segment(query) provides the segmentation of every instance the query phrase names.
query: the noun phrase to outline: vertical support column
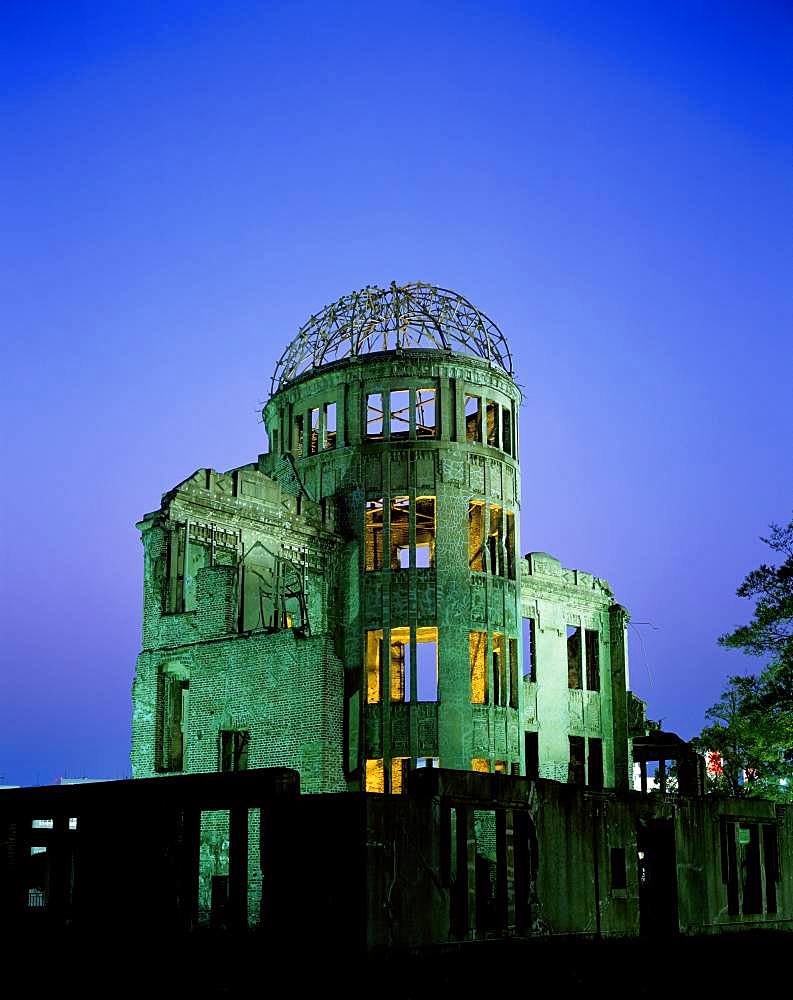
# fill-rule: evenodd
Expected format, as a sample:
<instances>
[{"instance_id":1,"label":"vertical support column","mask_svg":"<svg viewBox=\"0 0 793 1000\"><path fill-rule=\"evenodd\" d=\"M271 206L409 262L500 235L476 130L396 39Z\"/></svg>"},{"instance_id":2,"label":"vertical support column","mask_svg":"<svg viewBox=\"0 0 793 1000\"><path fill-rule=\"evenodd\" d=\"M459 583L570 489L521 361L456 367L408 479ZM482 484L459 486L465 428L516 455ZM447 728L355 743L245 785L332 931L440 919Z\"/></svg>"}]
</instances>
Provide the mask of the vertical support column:
<instances>
[{"instance_id":1,"label":"vertical support column","mask_svg":"<svg viewBox=\"0 0 793 1000\"><path fill-rule=\"evenodd\" d=\"M516 870L515 847L515 815L512 809L504 811L505 823L506 881L506 926L509 933L514 933L517 926L516 903Z\"/></svg>"},{"instance_id":2,"label":"vertical support column","mask_svg":"<svg viewBox=\"0 0 793 1000\"><path fill-rule=\"evenodd\" d=\"M477 929L476 922L477 907L476 892L476 840L474 818L474 810L467 806L463 811L458 809L458 830L462 829L464 834L464 850L460 853L466 868L466 877L467 937L473 940L476 936ZM460 812L464 813L460 817Z\"/></svg>"},{"instance_id":3,"label":"vertical support column","mask_svg":"<svg viewBox=\"0 0 793 1000\"><path fill-rule=\"evenodd\" d=\"M498 808L495 812L496 834L496 917L497 928L501 931L507 930L508 922L508 872L507 849L507 823L506 810Z\"/></svg>"},{"instance_id":4,"label":"vertical support column","mask_svg":"<svg viewBox=\"0 0 793 1000\"><path fill-rule=\"evenodd\" d=\"M614 766L614 785L617 790L624 791L629 789L628 756L627 698L626 692L627 676L627 645L626 630L628 615L622 606L615 604L609 608L610 626L611 696Z\"/></svg>"}]
</instances>

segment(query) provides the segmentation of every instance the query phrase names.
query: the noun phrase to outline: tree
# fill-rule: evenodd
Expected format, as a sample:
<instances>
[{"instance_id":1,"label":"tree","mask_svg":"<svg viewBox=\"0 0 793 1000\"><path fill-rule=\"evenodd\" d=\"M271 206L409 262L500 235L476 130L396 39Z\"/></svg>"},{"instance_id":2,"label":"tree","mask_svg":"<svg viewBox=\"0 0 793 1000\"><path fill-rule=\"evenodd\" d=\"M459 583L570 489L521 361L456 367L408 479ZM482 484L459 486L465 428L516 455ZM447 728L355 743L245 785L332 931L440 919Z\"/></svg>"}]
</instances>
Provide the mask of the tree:
<instances>
[{"instance_id":1,"label":"tree","mask_svg":"<svg viewBox=\"0 0 793 1000\"><path fill-rule=\"evenodd\" d=\"M719 638L719 643L728 648L741 649L748 655L768 657L768 661L757 675L729 676L727 689L705 715L709 722L695 742L702 751L717 752L709 770L710 790L740 796L754 796L786 801L793 799L793 521L785 526L771 524L769 536L760 539L774 551L784 556L779 566L763 564L749 573L737 591L737 596L757 599L751 622Z\"/></svg>"}]
</instances>

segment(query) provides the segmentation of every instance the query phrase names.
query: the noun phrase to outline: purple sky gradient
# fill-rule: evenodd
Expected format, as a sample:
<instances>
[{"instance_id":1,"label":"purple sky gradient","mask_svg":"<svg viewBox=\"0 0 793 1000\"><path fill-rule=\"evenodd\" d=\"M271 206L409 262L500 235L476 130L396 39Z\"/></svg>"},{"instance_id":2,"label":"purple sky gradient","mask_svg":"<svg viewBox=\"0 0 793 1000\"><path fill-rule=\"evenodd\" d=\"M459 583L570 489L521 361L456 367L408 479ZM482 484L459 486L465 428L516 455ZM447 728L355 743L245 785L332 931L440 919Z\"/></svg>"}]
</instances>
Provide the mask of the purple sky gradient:
<instances>
[{"instance_id":1,"label":"purple sky gradient","mask_svg":"<svg viewBox=\"0 0 793 1000\"><path fill-rule=\"evenodd\" d=\"M60 775L127 775L132 675L140 641L142 550L134 524L168 489L199 467L231 468L266 448L258 414L279 352L313 311L364 284L425 280L459 291L496 320L510 341L521 386L522 544L604 577L640 625L632 634L632 686L666 727L693 736L728 675L756 664L716 646L716 636L747 619L752 606L733 595L744 574L768 554L758 537L793 509L793 8L787 3L318 3L4 2L0 11L3 436L2 663L0 667L0 783L45 783Z\"/></svg>"}]
</instances>

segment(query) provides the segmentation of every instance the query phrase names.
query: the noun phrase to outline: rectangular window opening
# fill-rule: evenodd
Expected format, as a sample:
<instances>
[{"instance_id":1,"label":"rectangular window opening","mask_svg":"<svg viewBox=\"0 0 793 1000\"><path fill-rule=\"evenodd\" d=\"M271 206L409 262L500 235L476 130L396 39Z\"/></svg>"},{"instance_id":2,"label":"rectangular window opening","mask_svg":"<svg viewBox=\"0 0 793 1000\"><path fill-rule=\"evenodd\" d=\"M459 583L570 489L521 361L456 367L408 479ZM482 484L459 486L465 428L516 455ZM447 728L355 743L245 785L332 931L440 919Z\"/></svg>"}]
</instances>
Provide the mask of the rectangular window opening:
<instances>
[{"instance_id":1,"label":"rectangular window opening","mask_svg":"<svg viewBox=\"0 0 793 1000\"><path fill-rule=\"evenodd\" d=\"M487 682L486 659L487 633L480 631L470 631L469 636L469 647L471 678L471 703L476 704L485 704L487 699Z\"/></svg>"},{"instance_id":2,"label":"rectangular window opening","mask_svg":"<svg viewBox=\"0 0 793 1000\"><path fill-rule=\"evenodd\" d=\"M404 794L406 790L406 777L408 769L409 758L405 757L392 758L391 767L391 794Z\"/></svg>"},{"instance_id":3,"label":"rectangular window opening","mask_svg":"<svg viewBox=\"0 0 793 1000\"><path fill-rule=\"evenodd\" d=\"M482 437L481 398L475 395L465 395L464 411L466 431L466 442L481 443Z\"/></svg>"},{"instance_id":4,"label":"rectangular window opening","mask_svg":"<svg viewBox=\"0 0 793 1000\"><path fill-rule=\"evenodd\" d=\"M525 748L526 772L526 776L530 778L537 778L539 775L539 758L538 733L527 731L524 738Z\"/></svg>"},{"instance_id":5,"label":"rectangular window opening","mask_svg":"<svg viewBox=\"0 0 793 1000\"><path fill-rule=\"evenodd\" d=\"M530 682L536 682L537 677L536 670L536 627L534 618L523 618L522 622L523 642L523 674L524 678L528 678Z\"/></svg>"},{"instance_id":6,"label":"rectangular window opening","mask_svg":"<svg viewBox=\"0 0 793 1000\"><path fill-rule=\"evenodd\" d=\"M383 392L376 392L367 394L366 433L367 439L383 439L384 433L384 417L383 396Z\"/></svg>"},{"instance_id":7,"label":"rectangular window opening","mask_svg":"<svg viewBox=\"0 0 793 1000\"><path fill-rule=\"evenodd\" d=\"M483 545L484 539L484 501L473 500L469 502L468 515L468 557L469 567L472 572L484 572L484 567Z\"/></svg>"},{"instance_id":8,"label":"rectangular window opening","mask_svg":"<svg viewBox=\"0 0 793 1000\"><path fill-rule=\"evenodd\" d=\"M225 731L220 732L220 753L221 771L232 772L246 770L248 765L248 750L250 734L248 731Z\"/></svg>"},{"instance_id":9,"label":"rectangular window opening","mask_svg":"<svg viewBox=\"0 0 793 1000\"><path fill-rule=\"evenodd\" d=\"M499 448L499 412L500 408L498 404L491 400L487 400L486 411L487 435L487 444L492 447Z\"/></svg>"},{"instance_id":10,"label":"rectangular window opening","mask_svg":"<svg viewBox=\"0 0 793 1000\"><path fill-rule=\"evenodd\" d=\"M586 672L586 686L588 690L596 691L600 690L599 640L599 631L586 628L585 634Z\"/></svg>"},{"instance_id":11,"label":"rectangular window opening","mask_svg":"<svg viewBox=\"0 0 793 1000\"><path fill-rule=\"evenodd\" d=\"M410 629L406 627L391 629L390 644L390 701L395 702L409 702L411 698L410 683L411 679L410 644Z\"/></svg>"},{"instance_id":12,"label":"rectangular window opening","mask_svg":"<svg viewBox=\"0 0 793 1000\"><path fill-rule=\"evenodd\" d=\"M416 500L416 568L431 568L435 566L436 520L436 501L435 497L418 496Z\"/></svg>"},{"instance_id":13,"label":"rectangular window opening","mask_svg":"<svg viewBox=\"0 0 793 1000\"><path fill-rule=\"evenodd\" d=\"M378 499L366 502L365 517L365 567L367 571L374 570L379 570L383 568L383 519L384 503L382 499Z\"/></svg>"},{"instance_id":14,"label":"rectangular window opening","mask_svg":"<svg viewBox=\"0 0 793 1000\"><path fill-rule=\"evenodd\" d=\"M619 847L612 847L610 850L610 872L611 882L610 886L611 890L623 890L627 888L627 880L626 855L625 848Z\"/></svg>"},{"instance_id":15,"label":"rectangular window opening","mask_svg":"<svg viewBox=\"0 0 793 1000\"><path fill-rule=\"evenodd\" d=\"M774 824L764 824L762 828L763 834L763 845L766 895L766 913L777 913L777 894L776 883L779 879L779 863L778 852L777 829Z\"/></svg>"},{"instance_id":16,"label":"rectangular window opening","mask_svg":"<svg viewBox=\"0 0 793 1000\"><path fill-rule=\"evenodd\" d=\"M410 500L408 496L400 496L391 498L390 511L390 565L392 569L408 568L410 559L409 528Z\"/></svg>"},{"instance_id":17,"label":"rectangular window opening","mask_svg":"<svg viewBox=\"0 0 793 1000\"><path fill-rule=\"evenodd\" d=\"M189 692L189 682L171 674L161 674L161 714L160 718L161 730L161 754L159 771L178 771L183 770L188 712Z\"/></svg>"},{"instance_id":18,"label":"rectangular window opening","mask_svg":"<svg viewBox=\"0 0 793 1000\"><path fill-rule=\"evenodd\" d=\"M439 768L439 757L418 757L416 764L417 769L424 768Z\"/></svg>"},{"instance_id":19,"label":"rectangular window opening","mask_svg":"<svg viewBox=\"0 0 793 1000\"><path fill-rule=\"evenodd\" d=\"M436 627L417 627L416 632L416 672L417 700L421 702L434 702L438 700L438 632Z\"/></svg>"},{"instance_id":20,"label":"rectangular window opening","mask_svg":"<svg viewBox=\"0 0 793 1000\"><path fill-rule=\"evenodd\" d=\"M471 762L471 770L475 772L486 773L490 773L490 767L489 760L485 758L473 758Z\"/></svg>"},{"instance_id":21,"label":"rectangular window opening","mask_svg":"<svg viewBox=\"0 0 793 1000\"><path fill-rule=\"evenodd\" d=\"M367 759L365 765L365 792L384 793L385 790L383 758L379 759Z\"/></svg>"},{"instance_id":22,"label":"rectangular window opening","mask_svg":"<svg viewBox=\"0 0 793 1000\"><path fill-rule=\"evenodd\" d=\"M490 505L490 526L488 538L488 567L491 574L504 576L504 551L502 541L502 507L497 505Z\"/></svg>"},{"instance_id":23,"label":"rectangular window opening","mask_svg":"<svg viewBox=\"0 0 793 1000\"><path fill-rule=\"evenodd\" d=\"M568 685L569 689L582 689L581 662L581 627L567 626L567 654L568 676Z\"/></svg>"},{"instance_id":24,"label":"rectangular window opening","mask_svg":"<svg viewBox=\"0 0 793 1000\"><path fill-rule=\"evenodd\" d=\"M436 436L436 390L432 388L416 389L416 438L432 438Z\"/></svg>"},{"instance_id":25,"label":"rectangular window opening","mask_svg":"<svg viewBox=\"0 0 793 1000\"><path fill-rule=\"evenodd\" d=\"M573 736L569 736L569 759L568 782L572 784L581 785L585 785L585 752L584 737Z\"/></svg>"},{"instance_id":26,"label":"rectangular window opening","mask_svg":"<svg viewBox=\"0 0 793 1000\"><path fill-rule=\"evenodd\" d=\"M513 455L511 422L511 409L506 406L502 408L502 449L509 456Z\"/></svg>"},{"instance_id":27,"label":"rectangular window opening","mask_svg":"<svg viewBox=\"0 0 793 1000\"><path fill-rule=\"evenodd\" d=\"M390 437L393 439L408 438L410 428L410 391L406 389L391 390L390 397Z\"/></svg>"},{"instance_id":28,"label":"rectangular window opening","mask_svg":"<svg viewBox=\"0 0 793 1000\"><path fill-rule=\"evenodd\" d=\"M506 761L502 760L496 760L494 763L494 773L507 774L508 772L508 766Z\"/></svg>"},{"instance_id":29,"label":"rectangular window opening","mask_svg":"<svg viewBox=\"0 0 793 1000\"><path fill-rule=\"evenodd\" d=\"M366 660L367 682L367 704L379 704L382 699L382 663L383 641L384 634L382 629L378 630L367 630L366 635Z\"/></svg>"},{"instance_id":30,"label":"rectangular window opening","mask_svg":"<svg viewBox=\"0 0 793 1000\"><path fill-rule=\"evenodd\" d=\"M587 782L588 786L594 789L602 789L604 784L603 763L603 752L602 739L593 737L588 740Z\"/></svg>"},{"instance_id":31,"label":"rectangular window opening","mask_svg":"<svg viewBox=\"0 0 793 1000\"><path fill-rule=\"evenodd\" d=\"M518 685L519 672L518 651L518 644L515 638L508 639L509 665L509 705L513 708L518 708L518 700L519 696Z\"/></svg>"},{"instance_id":32,"label":"rectangular window opening","mask_svg":"<svg viewBox=\"0 0 793 1000\"><path fill-rule=\"evenodd\" d=\"M320 413L319 408L312 408L309 412L310 422L309 455L317 454L319 450L319 417Z\"/></svg>"},{"instance_id":33,"label":"rectangular window opening","mask_svg":"<svg viewBox=\"0 0 793 1000\"><path fill-rule=\"evenodd\" d=\"M325 450L331 450L336 448L337 438L336 415L336 402L324 403L324 436L325 434L324 447Z\"/></svg>"}]
</instances>

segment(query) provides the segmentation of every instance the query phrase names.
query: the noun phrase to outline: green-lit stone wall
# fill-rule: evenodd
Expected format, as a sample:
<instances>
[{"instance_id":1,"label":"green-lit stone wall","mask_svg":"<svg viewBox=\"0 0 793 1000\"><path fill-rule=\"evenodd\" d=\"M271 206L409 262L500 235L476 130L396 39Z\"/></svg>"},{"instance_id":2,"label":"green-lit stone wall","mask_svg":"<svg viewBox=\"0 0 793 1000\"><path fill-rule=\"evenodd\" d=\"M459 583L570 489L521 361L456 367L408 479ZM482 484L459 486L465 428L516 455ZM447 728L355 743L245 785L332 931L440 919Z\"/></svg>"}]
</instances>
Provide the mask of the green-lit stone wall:
<instances>
[{"instance_id":1,"label":"green-lit stone wall","mask_svg":"<svg viewBox=\"0 0 793 1000\"><path fill-rule=\"evenodd\" d=\"M520 558L519 387L500 367L450 351L410 349L343 359L302 376L274 393L263 412L271 449L254 463L223 473L201 469L163 497L162 506L139 523L144 547L143 641L133 693L133 773L138 776L177 771L283 765L298 768L305 791L356 789L398 790L397 766L416 767L428 759L447 768L536 772L559 781L575 780L570 737L581 743L586 776L600 746L605 786L628 787L632 765L627 734L641 730L641 703L627 696L626 616L604 581L537 551ZM598 689L568 683L568 630L589 635L586 656L599 660ZM382 502L378 562L367 565L366 504ZM373 697L367 682L367 633L382 638L378 696ZM429 695L418 688L422 657L437 638L437 689ZM484 692L472 680L471 634L481 637ZM394 691L393 643L402 643L406 690ZM432 560L426 542L427 502L434 500ZM533 621L534 655L524 644L525 620ZM481 508L481 525L471 529L470 504ZM480 531L481 552L472 558L475 531ZM479 399L479 424L470 413Z\"/></svg>"},{"instance_id":2,"label":"green-lit stone wall","mask_svg":"<svg viewBox=\"0 0 793 1000\"><path fill-rule=\"evenodd\" d=\"M517 569L507 572L504 531L501 540L501 572L469 569L468 528L469 500L479 499L487 512L495 507L515 518L514 554L519 554L518 522L520 487L515 438L520 392L504 371L477 359L435 351L411 350L349 359L298 380L269 399L263 414L269 437L276 447L272 460L291 454L310 495L338 505L337 523L343 538L342 626L349 726L348 771L352 787L362 784L365 759L384 761L385 789L389 787L391 759L408 757L413 767L420 758L437 758L441 766L469 770L473 758L485 759L492 770L498 761L516 773L520 769L521 737L518 705L493 704L491 681L487 703L472 705L469 631L487 634L486 663L491 670L493 633L513 640L515 662L507 665L521 677ZM383 696L378 704L366 704L365 632L383 629L386 651L395 630L412 629L410 664L416 664L415 633L437 627L438 701L419 700L414 678L411 701L391 701L388 655L384 657ZM435 567L417 567L413 555L404 569L390 566L390 499L405 496L414 511L417 497L434 497L436 517ZM364 512L367 501L384 500L384 567L367 571L365 563ZM416 392L434 391L435 416L432 436L421 436L416 413ZM480 399L481 441L466 440L465 396ZM391 434L390 403L401 393L408 393L408 420L398 420ZM487 443L486 402L498 404L497 447ZM386 412L382 431L367 421L370 397L383 399ZM331 448L321 422L328 406L335 407L336 437ZM415 524L410 520L410 552L415 548ZM309 432L319 416L315 443Z\"/></svg>"}]
</instances>

